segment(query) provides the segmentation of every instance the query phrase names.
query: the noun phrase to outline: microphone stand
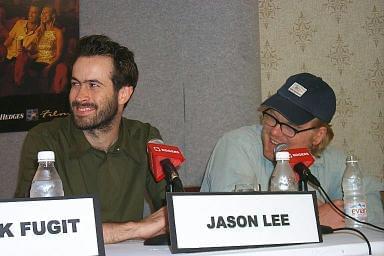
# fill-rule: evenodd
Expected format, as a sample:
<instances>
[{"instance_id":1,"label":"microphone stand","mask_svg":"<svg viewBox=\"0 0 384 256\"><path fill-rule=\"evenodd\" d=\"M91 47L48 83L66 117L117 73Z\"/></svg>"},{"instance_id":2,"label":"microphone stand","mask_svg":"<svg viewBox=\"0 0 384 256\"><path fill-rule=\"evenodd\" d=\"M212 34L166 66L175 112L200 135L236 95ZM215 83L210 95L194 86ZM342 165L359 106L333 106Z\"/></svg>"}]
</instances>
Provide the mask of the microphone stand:
<instances>
[{"instance_id":1,"label":"microphone stand","mask_svg":"<svg viewBox=\"0 0 384 256\"><path fill-rule=\"evenodd\" d=\"M293 169L298 174L300 179L299 178L298 189L299 191L303 191L307 192L308 190L308 184L307 186L308 180L308 176L303 172L305 171L304 166L302 163L298 163L300 164L296 164Z\"/></svg>"},{"instance_id":2,"label":"microphone stand","mask_svg":"<svg viewBox=\"0 0 384 256\"><path fill-rule=\"evenodd\" d=\"M298 191L303 191L307 192L308 190L308 184L307 186L308 180L305 175L300 175L299 185L298 189L300 190Z\"/></svg>"},{"instance_id":3,"label":"microphone stand","mask_svg":"<svg viewBox=\"0 0 384 256\"><path fill-rule=\"evenodd\" d=\"M181 181L178 175L177 171L175 167L169 159L165 159L161 161L160 162L160 163L162 167L165 174L166 186L166 192L184 192L184 189ZM169 233L165 233L167 234L162 234L148 239L144 241L144 245L170 245L170 240ZM166 200L165 203L166 205Z\"/></svg>"}]
</instances>

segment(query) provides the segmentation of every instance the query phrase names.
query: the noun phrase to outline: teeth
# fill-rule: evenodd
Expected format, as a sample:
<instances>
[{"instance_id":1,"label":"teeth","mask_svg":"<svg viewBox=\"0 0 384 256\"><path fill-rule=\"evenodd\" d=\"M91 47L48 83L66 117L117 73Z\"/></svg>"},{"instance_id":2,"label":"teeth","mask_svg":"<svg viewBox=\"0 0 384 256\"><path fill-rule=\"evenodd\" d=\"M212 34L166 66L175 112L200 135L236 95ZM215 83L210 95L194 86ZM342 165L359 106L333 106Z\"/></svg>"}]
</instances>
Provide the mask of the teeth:
<instances>
[{"instance_id":1,"label":"teeth","mask_svg":"<svg viewBox=\"0 0 384 256\"><path fill-rule=\"evenodd\" d=\"M271 143L275 145L279 144L279 143L273 140L271 140Z\"/></svg>"},{"instance_id":2,"label":"teeth","mask_svg":"<svg viewBox=\"0 0 384 256\"><path fill-rule=\"evenodd\" d=\"M92 109L88 107L84 108L85 107L79 107L78 110L81 111L88 111L92 110Z\"/></svg>"}]
</instances>

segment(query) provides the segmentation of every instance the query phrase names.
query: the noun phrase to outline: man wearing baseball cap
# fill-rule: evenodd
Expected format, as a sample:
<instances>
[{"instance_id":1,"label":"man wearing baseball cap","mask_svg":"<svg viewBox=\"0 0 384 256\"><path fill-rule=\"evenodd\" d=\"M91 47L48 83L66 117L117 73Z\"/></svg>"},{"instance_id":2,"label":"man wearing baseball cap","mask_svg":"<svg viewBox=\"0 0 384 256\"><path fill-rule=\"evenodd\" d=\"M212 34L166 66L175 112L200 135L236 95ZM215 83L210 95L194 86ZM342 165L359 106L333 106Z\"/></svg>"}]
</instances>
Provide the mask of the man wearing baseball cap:
<instances>
[{"instance_id":1,"label":"man wearing baseball cap","mask_svg":"<svg viewBox=\"0 0 384 256\"><path fill-rule=\"evenodd\" d=\"M274 155L275 147L279 144L286 144L288 148L308 148L315 158L315 163L310 167L312 175L316 176L323 188L338 207L343 208L341 184L342 177L345 167L345 154L329 145L334 135L330 123L336 109L336 97L331 87L321 78L309 73L301 73L289 77L282 87L273 95L263 102L259 108L262 115L261 125L246 126L227 133L218 141L209 160L203 181L201 191L223 192L234 190L236 184L259 183L263 191L267 191L270 178L274 168ZM368 202L368 220L377 223L384 222L383 209L378 191L384 186L372 178L365 178ZM344 217L339 215L330 204L326 203L322 195L317 193L320 223L335 228L344 226ZM309 190L316 189L309 184Z\"/></svg>"}]
</instances>

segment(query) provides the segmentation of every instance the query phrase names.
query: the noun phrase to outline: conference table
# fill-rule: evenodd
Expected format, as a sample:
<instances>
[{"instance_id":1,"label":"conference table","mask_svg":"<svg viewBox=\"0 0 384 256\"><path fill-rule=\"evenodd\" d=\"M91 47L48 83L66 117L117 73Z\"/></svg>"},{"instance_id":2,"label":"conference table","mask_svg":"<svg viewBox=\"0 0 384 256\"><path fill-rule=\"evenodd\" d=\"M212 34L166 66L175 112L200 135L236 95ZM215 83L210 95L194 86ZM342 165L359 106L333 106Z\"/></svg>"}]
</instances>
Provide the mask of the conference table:
<instances>
[{"instance_id":1,"label":"conference table","mask_svg":"<svg viewBox=\"0 0 384 256\"><path fill-rule=\"evenodd\" d=\"M366 242L357 233L350 231L337 231L333 233L324 235L322 243L283 246L242 249L218 251L175 254L178 255L203 256L219 256L223 255L227 256L231 255L238 256L248 256L252 255L263 256L287 255L292 256L312 256L319 255L328 256L349 255L353 256L362 255L368 255L368 247ZM125 256L129 255L140 256L159 256L172 255L169 246L144 246L143 241L135 240L130 240L116 244L106 245L105 248L106 256ZM361 228L360 231L363 232L370 242L372 250L372 255L379 255L384 256L384 233L370 228Z\"/></svg>"}]
</instances>

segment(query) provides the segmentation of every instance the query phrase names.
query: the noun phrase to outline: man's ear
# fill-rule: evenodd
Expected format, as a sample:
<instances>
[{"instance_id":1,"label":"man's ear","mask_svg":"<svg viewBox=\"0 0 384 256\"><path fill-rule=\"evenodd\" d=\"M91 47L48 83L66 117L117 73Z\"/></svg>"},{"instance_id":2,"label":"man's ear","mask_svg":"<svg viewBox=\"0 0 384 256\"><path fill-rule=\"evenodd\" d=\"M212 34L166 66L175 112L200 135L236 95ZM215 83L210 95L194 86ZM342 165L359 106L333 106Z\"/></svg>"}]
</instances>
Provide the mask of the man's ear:
<instances>
[{"instance_id":1,"label":"man's ear","mask_svg":"<svg viewBox=\"0 0 384 256\"><path fill-rule=\"evenodd\" d=\"M133 93L133 86L124 86L119 90L118 95L118 103L123 105L128 102L131 97Z\"/></svg>"},{"instance_id":2,"label":"man's ear","mask_svg":"<svg viewBox=\"0 0 384 256\"><path fill-rule=\"evenodd\" d=\"M325 127L322 127L318 128L314 136L313 135L312 144L315 146L319 145L323 140L326 137L327 133L327 128Z\"/></svg>"}]
</instances>

